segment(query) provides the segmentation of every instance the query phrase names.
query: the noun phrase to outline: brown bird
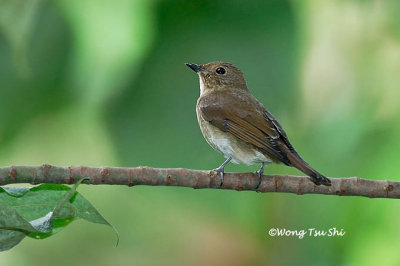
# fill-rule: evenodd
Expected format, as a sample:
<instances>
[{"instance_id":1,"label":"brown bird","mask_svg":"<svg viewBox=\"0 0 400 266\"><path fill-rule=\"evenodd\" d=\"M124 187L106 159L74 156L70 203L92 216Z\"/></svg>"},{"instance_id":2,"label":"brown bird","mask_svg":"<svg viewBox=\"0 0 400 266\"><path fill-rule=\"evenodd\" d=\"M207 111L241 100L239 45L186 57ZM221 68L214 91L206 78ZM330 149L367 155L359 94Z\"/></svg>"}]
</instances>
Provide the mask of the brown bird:
<instances>
[{"instance_id":1,"label":"brown bird","mask_svg":"<svg viewBox=\"0 0 400 266\"><path fill-rule=\"evenodd\" d=\"M291 144L285 132L272 114L252 95L247 86L243 73L231 63L225 62L213 62L199 65L191 63L185 63L199 75L200 85L200 96L197 102L196 110L199 125L202 133L208 144L227 158L225 162L214 170L220 173L221 185L223 184L224 168L230 161L234 163L243 163L248 165L261 164L261 168L257 172L259 179L258 187L261 181L265 165L271 163L283 163L289 166L293 166L309 176L311 181L317 185L331 185L330 180L315 170L300 157Z\"/></svg>"}]
</instances>

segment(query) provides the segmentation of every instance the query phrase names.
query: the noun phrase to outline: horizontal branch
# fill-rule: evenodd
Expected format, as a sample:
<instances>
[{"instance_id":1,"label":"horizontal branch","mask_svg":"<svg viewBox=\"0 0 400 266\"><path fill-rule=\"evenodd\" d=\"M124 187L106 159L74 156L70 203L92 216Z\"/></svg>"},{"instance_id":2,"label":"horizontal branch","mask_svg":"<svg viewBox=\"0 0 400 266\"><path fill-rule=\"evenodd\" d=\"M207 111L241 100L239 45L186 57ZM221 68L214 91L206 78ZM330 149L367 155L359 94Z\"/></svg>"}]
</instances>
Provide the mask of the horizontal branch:
<instances>
[{"instance_id":1,"label":"horizontal branch","mask_svg":"<svg viewBox=\"0 0 400 266\"><path fill-rule=\"evenodd\" d=\"M254 173L226 173L224 183L221 187L218 173L214 171L208 171L194 170L179 168L156 168L144 167L128 168L73 166L66 167L54 166L45 164L41 166L12 166L0 168L0 185L19 183L28 183L33 184L46 183L69 184L75 183L77 179L84 177L90 178L84 183L93 184L126 185L131 186L140 185L163 186L178 186L196 188L194 189L206 188L256 191L261 192L279 192L300 194L320 194L346 196L362 196L372 198L400 198L400 182L396 181L380 180L369 180L356 177L344 178L331 178L332 186L315 186L307 177L301 176L277 175L263 175L260 187L256 189L258 182L258 176Z\"/></svg>"}]
</instances>

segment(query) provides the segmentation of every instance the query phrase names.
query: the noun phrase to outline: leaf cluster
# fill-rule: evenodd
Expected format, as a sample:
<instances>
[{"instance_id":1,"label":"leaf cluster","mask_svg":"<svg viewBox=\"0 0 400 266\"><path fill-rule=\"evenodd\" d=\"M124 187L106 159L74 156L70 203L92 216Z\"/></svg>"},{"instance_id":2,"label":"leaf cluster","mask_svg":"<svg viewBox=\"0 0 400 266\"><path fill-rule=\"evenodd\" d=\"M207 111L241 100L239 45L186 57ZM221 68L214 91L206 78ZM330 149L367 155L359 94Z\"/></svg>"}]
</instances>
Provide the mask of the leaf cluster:
<instances>
[{"instance_id":1,"label":"leaf cluster","mask_svg":"<svg viewBox=\"0 0 400 266\"><path fill-rule=\"evenodd\" d=\"M43 184L36 186L8 186L0 187L0 251L4 251L10 249L19 243L27 236L34 239L43 239L51 236L60 231L75 220L81 218L91 222L110 226L115 230L111 225L95 208L90 202L77 192L77 188L84 179L80 179L75 185L71 187L59 184Z\"/></svg>"}]
</instances>

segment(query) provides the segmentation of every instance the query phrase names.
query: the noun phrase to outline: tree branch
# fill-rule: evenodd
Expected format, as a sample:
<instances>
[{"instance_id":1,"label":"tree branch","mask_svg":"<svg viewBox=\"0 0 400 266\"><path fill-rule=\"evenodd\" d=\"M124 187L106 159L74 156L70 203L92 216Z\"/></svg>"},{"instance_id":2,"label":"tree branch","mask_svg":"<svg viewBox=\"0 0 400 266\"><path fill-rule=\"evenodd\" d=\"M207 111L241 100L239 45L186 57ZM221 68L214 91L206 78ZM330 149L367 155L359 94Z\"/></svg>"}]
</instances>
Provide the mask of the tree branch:
<instances>
[{"instance_id":1,"label":"tree branch","mask_svg":"<svg viewBox=\"0 0 400 266\"><path fill-rule=\"evenodd\" d=\"M226 173L223 186L221 187L218 173L214 171L208 171L194 170L179 168L156 168L144 167L128 168L73 166L67 167L54 166L45 164L41 166L12 166L0 168L0 185L19 183L28 183L32 184L47 183L70 184L75 183L77 179L84 177L90 178L85 183L96 185L101 184L134 186L135 185L168 186L176 186L191 187L197 189L204 188L227 189L236 190L240 191L245 190L263 192L279 192L300 194L320 194L346 196L362 196L372 198L400 198L400 182L396 181L380 180L369 180L356 177L344 178L331 178L332 186L316 186L304 176L274 175L264 175L260 186L257 190L258 176L254 173Z\"/></svg>"}]
</instances>

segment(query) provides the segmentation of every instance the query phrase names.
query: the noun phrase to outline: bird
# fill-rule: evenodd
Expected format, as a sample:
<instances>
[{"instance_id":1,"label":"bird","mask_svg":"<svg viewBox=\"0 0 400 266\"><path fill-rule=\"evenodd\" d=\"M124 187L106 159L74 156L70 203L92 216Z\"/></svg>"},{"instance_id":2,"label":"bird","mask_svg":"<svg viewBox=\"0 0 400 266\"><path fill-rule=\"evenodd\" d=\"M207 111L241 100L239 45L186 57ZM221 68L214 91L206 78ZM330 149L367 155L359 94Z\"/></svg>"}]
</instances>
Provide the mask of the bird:
<instances>
[{"instance_id":1,"label":"bird","mask_svg":"<svg viewBox=\"0 0 400 266\"><path fill-rule=\"evenodd\" d=\"M290 142L286 133L278 121L264 106L261 102L254 97L248 88L245 78L241 70L230 62L217 61L204 64L184 63L199 75L200 95L197 101L196 108L197 118L201 132L208 144L223 155L226 159L220 166L214 169L219 174L222 187L224 180L224 168L230 162L237 163L243 163L247 165L261 164L260 168L256 173L258 177L257 189L260 186L265 166L272 163L282 163L296 168L306 174L315 185L331 186L331 181L311 167L308 163L301 158Z\"/></svg>"}]
</instances>

